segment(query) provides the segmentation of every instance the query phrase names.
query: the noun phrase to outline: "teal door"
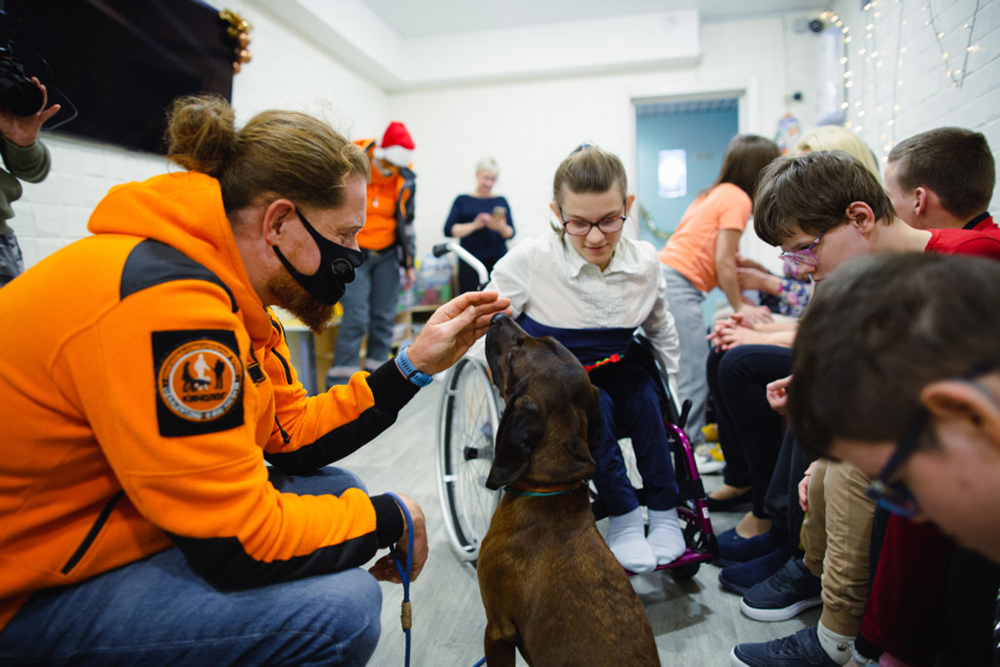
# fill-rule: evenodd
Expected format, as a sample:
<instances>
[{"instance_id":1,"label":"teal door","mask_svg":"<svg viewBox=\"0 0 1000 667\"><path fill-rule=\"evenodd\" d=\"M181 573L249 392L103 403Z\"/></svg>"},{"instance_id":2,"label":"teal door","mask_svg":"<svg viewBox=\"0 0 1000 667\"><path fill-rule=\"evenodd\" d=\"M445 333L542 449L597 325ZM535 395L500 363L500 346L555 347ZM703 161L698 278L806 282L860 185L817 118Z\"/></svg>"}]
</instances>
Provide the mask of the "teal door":
<instances>
[{"instance_id":1,"label":"teal door","mask_svg":"<svg viewBox=\"0 0 1000 667\"><path fill-rule=\"evenodd\" d=\"M726 149L730 141L738 132L738 100L734 98L723 99L636 104L637 154L637 209L633 211L639 221L640 237L659 249L679 223L685 210L700 192L712 184L718 175ZM720 305L726 305L725 296L716 288L705 301L706 322Z\"/></svg>"}]
</instances>

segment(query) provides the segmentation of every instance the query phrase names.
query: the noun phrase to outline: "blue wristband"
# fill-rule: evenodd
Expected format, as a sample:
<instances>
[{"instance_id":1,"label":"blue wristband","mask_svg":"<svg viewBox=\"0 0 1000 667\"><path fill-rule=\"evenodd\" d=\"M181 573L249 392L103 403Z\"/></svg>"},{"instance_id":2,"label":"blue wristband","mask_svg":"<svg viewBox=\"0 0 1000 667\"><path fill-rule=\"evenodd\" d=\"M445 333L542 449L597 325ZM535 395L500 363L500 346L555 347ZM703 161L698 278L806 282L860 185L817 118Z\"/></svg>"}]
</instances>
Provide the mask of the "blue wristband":
<instances>
[{"instance_id":1,"label":"blue wristband","mask_svg":"<svg viewBox=\"0 0 1000 667\"><path fill-rule=\"evenodd\" d=\"M433 377L425 374L415 368L410 361L407 354L408 346L402 348L395 358L398 367L409 381L420 388L432 383Z\"/></svg>"}]
</instances>

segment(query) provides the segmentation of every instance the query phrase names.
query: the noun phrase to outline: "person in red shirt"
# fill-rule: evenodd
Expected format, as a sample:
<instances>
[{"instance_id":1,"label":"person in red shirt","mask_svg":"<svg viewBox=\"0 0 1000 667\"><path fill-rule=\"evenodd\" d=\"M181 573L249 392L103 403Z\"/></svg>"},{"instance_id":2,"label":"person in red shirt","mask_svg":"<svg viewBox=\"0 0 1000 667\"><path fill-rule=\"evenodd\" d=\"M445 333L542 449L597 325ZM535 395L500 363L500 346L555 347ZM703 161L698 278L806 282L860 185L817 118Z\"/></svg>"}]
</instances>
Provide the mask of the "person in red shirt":
<instances>
[{"instance_id":1,"label":"person in red shirt","mask_svg":"<svg viewBox=\"0 0 1000 667\"><path fill-rule=\"evenodd\" d=\"M988 209L995 186L995 161L985 136L980 133L957 127L942 127L910 137L896 145L889 154L885 170L885 188L899 217L917 229L965 229L995 233L1000 232Z\"/></svg>"},{"instance_id":2,"label":"person in red shirt","mask_svg":"<svg viewBox=\"0 0 1000 667\"><path fill-rule=\"evenodd\" d=\"M892 200L876 179L857 159L839 150L778 159L764 171L755 201L755 229L764 242L782 247L782 257L799 264L800 274L810 276L817 284L817 293L822 293L824 280L844 263L860 255L912 252L978 255L1000 260L1000 236L964 229L916 229L896 215ZM938 532L916 528L907 522L887 536L861 633L868 627L879 629L877 639L892 648L922 645L921 637L913 637L914 631L926 638L935 636L934 627L928 627L918 611L926 608L919 600L893 605L901 584L918 577L923 584L922 593L927 598L928 581L936 596L945 595L945 578L950 551ZM851 657L847 649L852 637L834 633L820 621L819 627L809 627L788 637L760 644L741 644L732 650L733 663L760 667L779 664L778 656L790 652L823 665L843 664ZM871 601L887 598L896 622L887 627L886 604L873 615ZM798 438L809 438L814 434L795 432ZM794 393L794 378L789 393Z\"/></svg>"},{"instance_id":3,"label":"person in red shirt","mask_svg":"<svg viewBox=\"0 0 1000 667\"><path fill-rule=\"evenodd\" d=\"M995 341L1000 325L996 304L1000 302L1000 263L976 258L904 254L855 260L830 279L801 322L794 358L795 385L788 399L791 424L809 451L855 464L873 481L867 494L889 510L926 519L976 555L983 564L1000 565L1000 391L1000 348ZM994 665L988 641L983 647L969 656L948 655L941 664ZM893 619L900 627L911 621L911 612L893 599L882 614L904 611ZM974 621L989 637L989 605ZM930 663L939 657L929 650L927 657L903 658L907 664ZM943 625L937 615L947 610L931 608L932 634ZM918 597L929 591L923 578L913 586ZM981 572L975 561L965 558L962 569ZM981 575L975 582L977 588L988 589L987 579ZM934 558L949 554L948 549L934 548ZM866 614L864 631L877 626ZM908 555L926 563L924 555L913 551Z\"/></svg>"}]
</instances>

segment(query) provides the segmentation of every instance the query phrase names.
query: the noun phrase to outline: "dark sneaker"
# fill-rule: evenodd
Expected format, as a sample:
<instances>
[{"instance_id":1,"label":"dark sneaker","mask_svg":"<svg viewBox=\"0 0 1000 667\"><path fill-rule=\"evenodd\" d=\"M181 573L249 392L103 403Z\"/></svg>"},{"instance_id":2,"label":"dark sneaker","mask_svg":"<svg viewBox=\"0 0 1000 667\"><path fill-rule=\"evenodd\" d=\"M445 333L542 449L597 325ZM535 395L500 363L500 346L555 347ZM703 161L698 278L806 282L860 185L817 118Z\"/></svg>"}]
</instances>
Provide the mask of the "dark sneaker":
<instances>
[{"instance_id":1,"label":"dark sneaker","mask_svg":"<svg viewBox=\"0 0 1000 667\"><path fill-rule=\"evenodd\" d=\"M768 579L750 588L741 600L741 609L745 615L755 620L771 622L788 620L808 609L821 605L821 579L813 575L805 566L801 559L793 558Z\"/></svg>"},{"instance_id":2,"label":"dark sneaker","mask_svg":"<svg viewBox=\"0 0 1000 667\"><path fill-rule=\"evenodd\" d=\"M776 549L770 553L750 561L722 569L719 574L719 583L722 588L742 596L753 586L766 580L777 572L790 559L784 549Z\"/></svg>"},{"instance_id":3,"label":"dark sneaker","mask_svg":"<svg viewBox=\"0 0 1000 667\"><path fill-rule=\"evenodd\" d=\"M838 663L831 658L822 647L819 641L816 627L812 626L799 631L792 635L767 642L740 644L733 649L730 656L733 665L739 667L840 667Z\"/></svg>"},{"instance_id":4,"label":"dark sneaker","mask_svg":"<svg viewBox=\"0 0 1000 667\"><path fill-rule=\"evenodd\" d=\"M762 534L749 538L740 537L734 528L721 532L717 537L719 548L719 564L725 568L740 563L745 563L770 553L780 546L775 534L770 530Z\"/></svg>"}]
</instances>

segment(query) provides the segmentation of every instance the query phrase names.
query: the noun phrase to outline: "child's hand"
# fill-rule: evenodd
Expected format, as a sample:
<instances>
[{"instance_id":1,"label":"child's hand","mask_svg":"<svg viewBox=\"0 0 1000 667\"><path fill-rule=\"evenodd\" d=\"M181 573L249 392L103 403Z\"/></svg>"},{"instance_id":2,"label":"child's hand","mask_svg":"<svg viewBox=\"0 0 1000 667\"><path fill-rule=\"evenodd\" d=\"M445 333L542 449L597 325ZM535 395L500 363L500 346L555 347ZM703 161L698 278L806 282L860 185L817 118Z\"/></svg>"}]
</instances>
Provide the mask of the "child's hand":
<instances>
[{"instance_id":1,"label":"child's hand","mask_svg":"<svg viewBox=\"0 0 1000 667\"><path fill-rule=\"evenodd\" d=\"M804 512L808 512L808 490L811 477L817 462L815 460L805 472L803 478L798 485L799 504Z\"/></svg>"},{"instance_id":2,"label":"child's hand","mask_svg":"<svg viewBox=\"0 0 1000 667\"><path fill-rule=\"evenodd\" d=\"M766 387L766 397L772 409L782 415L787 414L787 391L792 379L792 375L769 383Z\"/></svg>"},{"instance_id":3,"label":"child's hand","mask_svg":"<svg viewBox=\"0 0 1000 667\"><path fill-rule=\"evenodd\" d=\"M768 322L772 321L772 315L769 309L764 306L757 306L744 303L734 315L741 315L747 323L745 326L751 326L754 324Z\"/></svg>"}]
</instances>

